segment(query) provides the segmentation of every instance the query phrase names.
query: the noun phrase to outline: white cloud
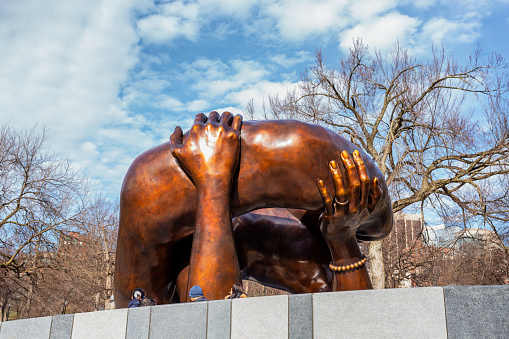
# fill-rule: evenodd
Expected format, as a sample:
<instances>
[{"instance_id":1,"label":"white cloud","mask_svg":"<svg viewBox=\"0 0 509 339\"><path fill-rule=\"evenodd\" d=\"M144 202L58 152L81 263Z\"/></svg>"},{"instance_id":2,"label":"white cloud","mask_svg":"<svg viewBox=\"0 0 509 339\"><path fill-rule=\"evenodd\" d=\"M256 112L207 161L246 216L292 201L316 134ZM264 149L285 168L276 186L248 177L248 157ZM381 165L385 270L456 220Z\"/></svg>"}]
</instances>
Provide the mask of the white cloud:
<instances>
[{"instance_id":1,"label":"white cloud","mask_svg":"<svg viewBox=\"0 0 509 339\"><path fill-rule=\"evenodd\" d=\"M362 1L356 1L352 2L350 9L350 14L354 22L360 21L365 22L372 19L375 19L382 14L394 9L399 2L395 0L364 0Z\"/></svg>"},{"instance_id":2,"label":"white cloud","mask_svg":"<svg viewBox=\"0 0 509 339\"><path fill-rule=\"evenodd\" d=\"M97 145L96 145L90 141L86 141L84 142L83 142L79 151L80 156L81 166L79 167L84 167L88 168L93 167L99 157L100 153L97 149Z\"/></svg>"},{"instance_id":3,"label":"white cloud","mask_svg":"<svg viewBox=\"0 0 509 339\"><path fill-rule=\"evenodd\" d=\"M297 41L301 41L311 35L329 33L331 30L343 27L350 21L348 16L347 7L348 1L344 0L333 0L311 1L303 0L293 1L287 0L285 1L275 2L265 7L261 12L276 20L276 26L282 38Z\"/></svg>"},{"instance_id":4,"label":"white cloud","mask_svg":"<svg viewBox=\"0 0 509 339\"><path fill-rule=\"evenodd\" d=\"M137 22L138 32L144 41L151 43L165 43L180 37L196 42L204 26L217 37L226 38L230 33L240 31L261 40L302 42L312 38L320 37L323 42L334 36L342 37L341 47L350 46L351 37L362 34L366 41L374 42L374 45L383 46L397 40L414 44L421 40L416 31L422 19L400 14L401 7L414 7L420 9L429 9L438 3L434 0L423 0L412 2L405 0L363 0L352 2L344 0L281 0L252 0L248 1L226 0L200 0L188 1L180 0L154 4L145 16ZM486 14L492 7L484 1L463 0L460 5L467 9L481 9ZM461 37L465 42L475 35L467 33ZM442 10L453 6L441 4Z\"/></svg>"},{"instance_id":5,"label":"white cloud","mask_svg":"<svg viewBox=\"0 0 509 339\"><path fill-rule=\"evenodd\" d=\"M266 68L259 63L251 60L231 60L228 65L221 61L201 58L189 64L185 62L182 66L185 72L181 78L191 79L192 83L191 88L199 92L202 98L217 98L222 96L230 91L243 87L247 84L256 82L261 80L269 74Z\"/></svg>"},{"instance_id":6,"label":"white cloud","mask_svg":"<svg viewBox=\"0 0 509 339\"><path fill-rule=\"evenodd\" d=\"M199 6L195 3L190 3L182 1L175 1L155 7L157 13L145 17L139 20L137 24L140 36L146 41L152 43L168 42L178 37L184 37L190 40L194 40L197 36L199 32L200 26Z\"/></svg>"},{"instance_id":7,"label":"white cloud","mask_svg":"<svg viewBox=\"0 0 509 339\"><path fill-rule=\"evenodd\" d=\"M302 63L306 63L313 60L313 54L308 51L299 51L293 57L286 54L278 54L271 57L270 56L270 60L277 65L287 68L290 68Z\"/></svg>"},{"instance_id":8,"label":"white cloud","mask_svg":"<svg viewBox=\"0 0 509 339\"><path fill-rule=\"evenodd\" d=\"M231 59L228 63L215 59L199 58L193 62L181 64L183 71L181 79L188 79L193 90L198 93L199 99L184 104L186 112L206 112L205 109L213 110L223 103L233 104L237 113L244 110L249 101L253 98L258 118L262 118L264 101L268 111L268 95L282 95L286 94L287 89L295 86L296 77L280 82L269 80L271 73L267 69L272 67L271 64L264 64L251 60ZM295 60L310 60L310 53L296 53ZM271 59L276 63L294 59L286 56L278 55ZM233 112L232 105L218 110L228 109Z\"/></svg>"},{"instance_id":9,"label":"white cloud","mask_svg":"<svg viewBox=\"0 0 509 339\"><path fill-rule=\"evenodd\" d=\"M204 57L201 57L196 60L190 63L185 63L181 65L184 72L181 78L188 79L186 78L197 79L214 80L219 78L223 78L228 69L230 67L218 59L208 59Z\"/></svg>"},{"instance_id":10,"label":"white cloud","mask_svg":"<svg viewBox=\"0 0 509 339\"><path fill-rule=\"evenodd\" d=\"M209 107L210 107L210 103L208 101L200 99L192 101L189 103L188 103L186 108L188 111L195 112L202 112Z\"/></svg>"},{"instance_id":11,"label":"white cloud","mask_svg":"<svg viewBox=\"0 0 509 339\"><path fill-rule=\"evenodd\" d=\"M123 104L127 106L144 105L150 106L157 104L154 100L154 93L162 93L172 85L170 79L167 75L153 69L153 67L159 67L164 63L170 63L171 61L166 58L158 58L151 56L143 55L140 61L140 67L136 70L127 84L122 90L122 98ZM160 97L159 100L163 100L166 98Z\"/></svg>"},{"instance_id":12,"label":"white cloud","mask_svg":"<svg viewBox=\"0 0 509 339\"><path fill-rule=\"evenodd\" d=\"M191 87L193 89L199 92L201 96L205 97L210 98L218 97L238 87L242 86L242 81L238 80L230 80L225 78L223 79L219 79L211 81L203 80L199 81Z\"/></svg>"},{"instance_id":13,"label":"white cloud","mask_svg":"<svg viewBox=\"0 0 509 339\"><path fill-rule=\"evenodd\" d=\"M154 101L152 105L154 107L166 109L173 111L181 111L185 109L184 104L179 100L175 98L163 94L156 97L156 98L152 97L151 99Z\"/></svg>"},{"instance_id":14,"label":"white cloud","mask_svg":"<svg viewBox=\"0 0 509 339\"><path fill-rule=\"evenodd\" d=\"M0 104L3 118L10 117L13 123L28 126L38 123L52 125L53 133L64 134L69 130L74 137L84 137L99 126L116 120L123 117L124 113L114 107L120 104L117 96L120 84L127 79L128 71L136 61L136 45L137 39L129 22L130 10L133 4L128 1L89 1L86 6L71 6L65 1L55 1L51 3L45 2L44 8L39 8L38 1L12 2L9 15L0 17L0 43L3 51L0 55ZM26 25L16 24L25 21ZM65 140L65 144L72 140Z\"/></svg>"},{"instance_id":15,"label":"white cloud","mask_svg":"<svg viewBox=\"0 0 509 339\"><path fill-rule=\"evenodd\" d=\"M92 0L85 2L23 0L0 2L0 91L1 123L9 122L18 127L30 127L36 124L50 126L46 147L69 157L79 166L90 168L98 165L113 168L115 164L100 164L105 136L97 132L109 125L131 124L139 119L128 114L118 96L121 84L127 80L130 69L137 63L138 54L136 33L132 25L132 9L146 7L146 0ZM130 151L138 152L140 145L134 145L120 153L126 159L131 159ZM124 174L116 172L118 187ZM117 159L118 164L127 160Z\"/></svg>"},{"instance_id":16,"label":"white cloud","mask_svg":"<svg viewBox=\"0 0 509 339\"><path fill-rule=\"evenodd\" d=\"M153 146L157 142L153 139L153 135L148 131L143 131L135 126L113 126L111 127L106 127L98 131L97 134L102 137L101 140L101 146L110 145L120 145L127 148L136 147L141 147L142 150ZM118 151L113 149L112 148L110 156L116 156L122 154L116 152ZM103 152L101 156L107 157L108 152Z\"/></svg>"},{"instance_id":17,"label":"white cloud","mask_svg":"<svg viewBox=\"0 0 509 339\"><path fill-rule=\"evenodd\" d=\"M351 47L354 40L359 37L362 38L363 42L369 46L383 49L391 46L398 41L404 45L412 42L413 36L417 31L420 21L416 18L410 17L396 12L392 12L385 15L366 22L362 22L351 28L340 33L340 46L344 51Z\"/></svg>"},{"instance_id":18,"label":"white cloud","mask_svg":"<svg viewBox=\"0 0 509 339\"><path fill-rule=\"evenodd\" d=\"M283 98L286 95L287 91L297 87L297 83L261 81L260 82L247 86L237 91L233 91L225 96L229 102L235 103L240 109L244 110L252 98L255 110L255 119L263 119L265 114L270 115L270 110L268 97L278 95Z\"/></svg>"},{"instance_id":19,"label":"white cloud","mask_svg":"<svg viewBox=\"0 0 509 339\"><path fill-rule=\"evenodd\" d=\"M152 43L165 43L173 41L174 39L182 37L195 42L202 28L207 25L208 29L211 29L216 37L222 36L226 36L237 29L239 25L234 25L231 23L241 20L247 20L256 6L265 1L255 0L196 0L192 1L179 0L175 1L167 1L154 3L144 14L145 16L138 20L137 25L139 34L145 42ZM218 22L216 21L226 18L230 18L227 22L222 21Z\"/></svg>"},{"instance_id":20,"label":"white cloud","mask_svg":"<svg viewBox=\"0 0 509 339\"><path fill-rule=\"evenodd\" d=\"M166 73L160 74L156 71L148 68L141 70L136 76L136 80L123 90L125 104L132 106L138 105L152 107L168 112L195 113L213 110L215 105L228 101L227 94L245 89L251 85L264 80L272 74L267 70L267 66L255 61L234 59L224 62L218 59L209 59L201 57L192 62L181 63L179 71L175 70L171 76ZM169 82L163 79L170 77L180 89L189 88L190 93L197 93L191 100L186 101L168 94L174 89ZM301 59L305 57L305 53L297 53L297 58ZM241 104L245 106L246 102Z\"/></svg>"},{"instance_id":21,"label":"white cloud","mask_svg":"<svg viewBox=\"0 0 509 339\"><path fill-rule=\"evenodd\" d=\"M235 76L234 74L235 79L241 80L245 83L252 83L257 82L270 75L265 66L256 61L248 60L234 60L231 62L234 72L235 70Z\"/></svg>"},{"instance_id":22,"label":"white cloud","mask_svg":"<svg viewBox=\"0 0 509 339\"><path fill-rule=\"evenodd\" d=\"M481 22L475 20L469 21L452 21L441 17L437 17L431 19L424 24L422 35L427 39L431 39L432 42L437 43L444 41L465 42L471 42L476 40L480 35Z\"/></svg>"}]
</instances>

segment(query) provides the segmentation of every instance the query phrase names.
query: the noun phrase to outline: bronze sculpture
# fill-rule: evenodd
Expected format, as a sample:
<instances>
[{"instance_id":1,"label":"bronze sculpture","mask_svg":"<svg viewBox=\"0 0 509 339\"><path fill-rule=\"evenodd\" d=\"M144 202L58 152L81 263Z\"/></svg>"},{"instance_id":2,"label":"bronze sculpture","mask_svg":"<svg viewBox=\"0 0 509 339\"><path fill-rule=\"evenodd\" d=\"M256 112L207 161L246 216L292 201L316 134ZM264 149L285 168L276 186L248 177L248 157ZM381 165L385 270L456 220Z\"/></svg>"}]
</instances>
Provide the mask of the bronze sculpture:
<instances>
[{"instance_id":1,"label":"bronze sculpture","mask_svg":"<svg viewBox=\"0 0 509 339\"><path fill-rule=\"evenodd\" d=\"M231 190L231 216L241 216L234 222L234 234L237 255L232 255L232 247L218 241L215 249L225 249L225 258L210 271L216 274L224 269L227 277L223 279L216 276L200 278L200 274L217 256L211 254L190 263L194 226L207 232L207 226L198 224L202 218L197 204L198 194L195 184L203 186L204 179L190 157L184 157L181 164L171 155L171 145L184 148L187 141L177 129L172 140L145 152L134 161L124 179L121 196L121 209L115 278L117 307L126 304L133 287L141 286L161 304L179 300L180 296L187 296L188 280L203 281L208 284L215 279L226 286L212 286L214 296L210 296L204 288L207 298L219 299L225 296L232 284L242 275L296 293L371 287L356 240L380 240L389 233L392 226L392 212L386 185L380 172L366 154L360 152L350 143L338 135L322 127L295 121L243 122L240 143L240 158L232 170L232 158L218 170L230 173L231 187L222 182L221 191ZM211 113L208 118L199 114L192 129L196 132L195 143L199 143L204 131L232 126L234 119L228 114ZM280 207L289 209L294 218L281 218L244 213L266 207ZM219 216L214 208L207 209L221 225L227 224L228 206L223 206ZM215 227L225 233L228 244L232 243L226 227ZM224 191L221 198L209 192L209 199L225 200ZM325 201L327 210L318 222ZM331 249L334 259L331 269L327 267L331 261ZM334 199L327 194L335 191ZM317 188L317 179L323 180ZM338 179L342 174L347 180ZM342 159L336 163L328 161ZM278 248L275 254L274 243Z\"/></svg>"}]
</instances>

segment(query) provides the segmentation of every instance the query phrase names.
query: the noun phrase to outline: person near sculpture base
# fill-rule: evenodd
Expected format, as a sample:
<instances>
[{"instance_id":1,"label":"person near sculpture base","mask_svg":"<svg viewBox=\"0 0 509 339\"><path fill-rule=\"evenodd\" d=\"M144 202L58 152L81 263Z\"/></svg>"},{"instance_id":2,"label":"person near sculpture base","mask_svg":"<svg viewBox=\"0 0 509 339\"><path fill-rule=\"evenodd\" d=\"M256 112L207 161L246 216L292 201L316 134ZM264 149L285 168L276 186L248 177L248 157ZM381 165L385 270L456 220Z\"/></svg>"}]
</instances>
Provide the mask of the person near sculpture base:
<instances>
[{"instance_id":1,"label":"person near sculpture base","mask_svg":"<svg viewBox=\"0 0 509 339\"><path fill-rule=\"evenodd\" d=\"M133 291L131 299L129 302L128 307L129 308L139 307L142 300L145 295L145 294L144 290L140 288L137 288L133 290Z\"/></svg>"},{"instance_id":2,"label":"person near sculpture base","mask_svg":"<svg viewBox=\"0 0 509 339\"><path fill-rule=\"evenodd\" d=\"M198 302L207 301L209 300L205 298L203 294L203 291L201 287L197 285L196 285L192 287L189 292L189 296L192 302Z\"/></svg>"},{"instance_id":3,"label":"person near sculpture base","mask_svg":"<svg viewBox=\"0 0 509 339\"><path fill-rule=\"evenodd\" d=\"M247 298L247 296L244 291L242 284L238 283L235 283L230 290L229 295L228 295L224 298L226 299L245 298Z\"/></svg>"},{"instance_id":4,"label":"person near sculpture base","mask_svg":"<svg viewBox=\"0 0 509 339\"><path fill-rule=\"evenodd\" d=\"M133 291L131 299L128 305L128 308L140 307L145 306L152 306L156 305L156 303L154 299L149 298L145 296L145 291L141 288L137 288L133 290Z\"/></svg>"}]
</instances>

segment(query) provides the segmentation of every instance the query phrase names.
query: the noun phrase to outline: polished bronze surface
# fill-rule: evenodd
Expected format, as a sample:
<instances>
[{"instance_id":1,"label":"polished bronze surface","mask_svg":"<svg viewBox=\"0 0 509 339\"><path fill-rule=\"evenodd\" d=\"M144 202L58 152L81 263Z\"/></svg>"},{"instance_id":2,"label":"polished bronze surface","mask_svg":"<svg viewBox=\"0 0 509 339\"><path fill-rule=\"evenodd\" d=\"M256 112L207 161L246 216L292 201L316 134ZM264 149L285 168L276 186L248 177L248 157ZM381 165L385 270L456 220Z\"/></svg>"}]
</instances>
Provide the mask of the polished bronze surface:
<instances>
[{"instance_id":1,"label":"polished bronze surface","mask_svg":"<svg viewBox=\"0 0 509 339\"><path fill-rule=\"evenodd\" d=\"M191 178L197 191L197 209L186 291L195 285L200 285L209 301L223 298L228 292L230 286L241 281L240 272L233 236L232 219L230 211L231 189L234 173L236 169L240 150L240 139L241 117L237 116L233 117L228 111L219 116L217 112L211 112L208 118L203 114L198 114L191 129L184 139L180 126L176 128L170 139L173 155Z\"/></svg>"},{"instance_id":2,"label":"polished bronze surface","mask_svg":"<svg viewBox=\"0 0 509 339\"><path fill-rule=\"evenodd\" d=\"M322 179L329 192L336 192L328 161L336 160L341 172L348 178L341 155L344 150L356 166L354 151L356 147L335 133L319 126L288 120L275 121L243 122L241 133L240 159L233 175L231 190L231 216L238 216L257 209L268 207L281 207L289 209L295 217L272 220L276 216L245 215L234 222L234 237L242 277L251 278L272 286L281 287L295 293L332 290L332 273L328 268L331 258L331 253L317 218L325 206L316 181ZM194 182L196 173L187 173L171 153L171 143L167 142L147 151L136 158L125 177L121 194L121 206L115 277L116 302L118 307L126 307L132 288L143 287L148 294L156 297L158 304L180 300L188 280L182 272L189 264L197 214L203 206L197 207L198 195ZM356 239L367 241L381 239L390 232L392 225L392 211L386 184L381 173L365 153L359 151L365 166L365 174L370 180L369 191L376 186L381 191L377 201L365 195L366 185L354 189L347 211L364 216L360 225L355 225L344 243L346 249L330 249L339 253L337 265L350 264L358 259ZM337 274L335 289L367 288L369 280L357 270ZM329 214L337 214L334 206L327 206ZM344 203L343 197L334 193L339 203ZM352 201L360 211L351 211ZM179 280L178 295L174 292ZM326 230L336 228L335 223ZM353 278L345 277L356 273ZM375 176L379 182L375 186Z\"/></svg>"},{"instance_id":3,"label":"polished bronze surface","mask_svg":"<svg viewBox=\"0 0 509 339\"><path fill-rule=\"evenodd\" d=\"M326 208L319 219L321 233L329 248L332 258L330 267L340 268L333 271L333 280L332 291L366 289L372 287L361 251L357 243L356 234L358 226L363 224L365 220L369 219L371 214L375 209L383 194L377 177L370 178L367 172L366 167L358 150L354 150L351 157L345 150L341 154L341 170L338 162L334 160L329 162L329 167L333 181L335 195L331 196L327 187L321 178L316 182Z\"/></svg>"}]
</instances>

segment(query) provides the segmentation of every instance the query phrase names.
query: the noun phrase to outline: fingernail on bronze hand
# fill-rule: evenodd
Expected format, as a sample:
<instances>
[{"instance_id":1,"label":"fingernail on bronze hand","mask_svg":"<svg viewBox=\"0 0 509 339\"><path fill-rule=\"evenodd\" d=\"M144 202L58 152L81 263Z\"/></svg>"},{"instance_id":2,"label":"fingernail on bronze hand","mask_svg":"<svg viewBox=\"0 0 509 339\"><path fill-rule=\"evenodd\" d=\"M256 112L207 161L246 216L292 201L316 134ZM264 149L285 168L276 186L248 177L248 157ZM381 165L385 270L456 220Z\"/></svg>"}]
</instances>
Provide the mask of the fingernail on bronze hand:
<instances>
[{"instance_id":1,"label":"fingernail on bronze hand","mask_svg":"<svg viewBox=\"0 0 509 339\"><path fill-rule=\"evenodd\" d=\"M331 174L335 190L335 202L340 206L346 206L348 201L348 194L345 189L345 185L342 172L338 167L337 161L333 160L329 164Z\"/></svg>"},{"instance_id":2,"label":"fingernail on bronze hand","mask_svg":"<svg viewBox=\"0 0 509 339\"><path fill-rule=\"evenodd\" d=\"M347 175L347 183L348 183L347 187L349 198L349 213L355 213L358 211L360 188L360 182L355 163L352 160L346 151L343 151L341 155L343 163L345 167Z\"/></svg>"},{"instance_id":3,"label":"fingernail on bronze hand","mask_svg":"<svg viewBox=\"0 0 509 339\"><path fill-rule=\"evenodd\" d=\"M361 210L367 207L369 191L370 189L370 182L365 165L362 159L358 150L353 151L354 161L357 167L358 175L360 183L360 192L361 198L359 207Z\"/></svg>"},{"instance_id":4,"label":"fingernail on bronze hand","mask_svg":"<svg viewBox=\"0 0 509 339\"><path fill-rule=\"evenodd\" d=\"M318 188L323 201L325 205L325 209L327 214L332 215L334 211L333 210L332 198L331 197L326 187L324 182L318 178L317 182Z\"/></svg>"}]
</instances>

